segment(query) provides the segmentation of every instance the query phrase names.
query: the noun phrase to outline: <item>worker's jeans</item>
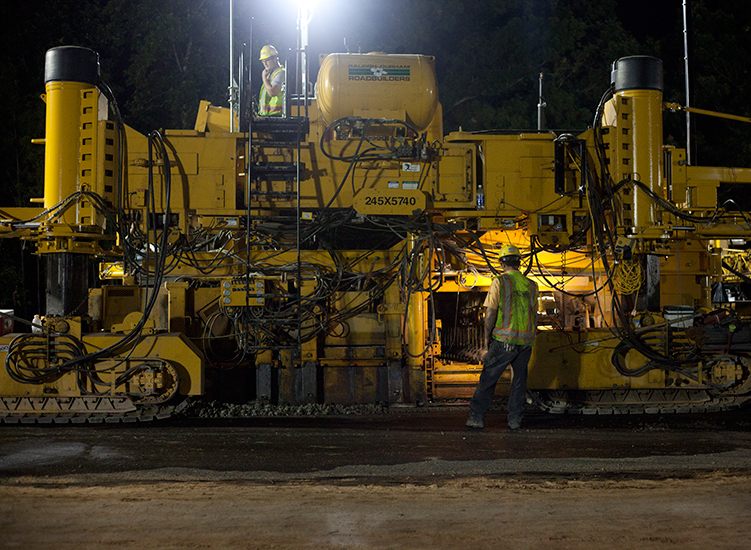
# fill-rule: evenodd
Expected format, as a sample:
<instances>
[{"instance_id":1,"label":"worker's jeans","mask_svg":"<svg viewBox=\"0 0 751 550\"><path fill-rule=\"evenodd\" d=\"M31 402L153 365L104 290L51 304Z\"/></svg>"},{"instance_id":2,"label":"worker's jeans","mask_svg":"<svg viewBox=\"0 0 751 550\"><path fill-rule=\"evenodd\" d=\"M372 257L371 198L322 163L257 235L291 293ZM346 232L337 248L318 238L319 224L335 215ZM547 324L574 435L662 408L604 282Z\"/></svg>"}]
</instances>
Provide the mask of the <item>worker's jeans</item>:
<instances>
[{"instance_id":1,"label":"worker's jeans","mask_svg":"<svg viewBox=\"0 0 751 550\"><path fill-rule=\"evenodd\" d=\"M512 346L508 349L500 341L493 339L485 358L479 382L470 404L471 417L478 419L484 419L486 412L490 408L496 385L501 375L510 364L513 370L513 378L511 386L508 407L509 414L508 419L509 423L518 422L522 420L526 402L527 365L530 359L532 350L531 346Z\"/></svg>"}]
</instances>

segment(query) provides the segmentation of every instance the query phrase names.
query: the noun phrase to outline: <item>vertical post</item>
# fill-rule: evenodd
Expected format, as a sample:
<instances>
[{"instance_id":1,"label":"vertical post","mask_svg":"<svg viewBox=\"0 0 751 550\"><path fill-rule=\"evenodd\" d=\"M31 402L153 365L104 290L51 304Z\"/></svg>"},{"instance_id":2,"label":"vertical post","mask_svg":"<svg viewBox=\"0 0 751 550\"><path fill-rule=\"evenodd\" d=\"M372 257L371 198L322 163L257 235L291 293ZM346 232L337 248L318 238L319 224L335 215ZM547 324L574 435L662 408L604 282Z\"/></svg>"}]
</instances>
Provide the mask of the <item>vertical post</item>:
<instances>
[{"instance_id":1,"label":"vertical post","mask_svg":"<svg viewBox=\"0 0 751 550\"><path fill-rule=\"evenodd\" d=\"M686 92L685 107L690 107L689 65L688 48L688 0L683 0L683 28L684 52L685 94ZM686 161L688 165L692 165L691 144L691 115L687 109L685 113L686 119Z\"/></svg>"},{"instance_id":2,"label":"vertical post","mask_svg":"<svg viewBox=\"0 0 751 550\"><path fill-rule=\"evenodd\" d=\"M299 32L298 55L301 55L301 72L302 76L300 81L301 87L298 91L298 97L306 94L308 84L307 75L307 49L309 40L308 29L312 14L308 14L308 8L301 2L298 7L298 30Z\"/></svg>"},{"instance_id":3,"label":"vertical post","mask_svg":"<svg viewBox=\"0 0 751 550\"><path fill-rule=\"evenodd\" d=\"M538 131L541 131L546 127L544 109L546 105L543 96L543 73L539 73L539 86L538 111L538 122L537 127Z\"/></svg>"},{"instance_id":4,"label":"vertical post","mask_svg":"<svg viewBox=\"0 0 751 550\"><path fill-rule=\"evenodd\" d=\"M235 125L235 114L237 110L236 88L235 84L234 63L234 1L230 0L229 9L229 89L230 123L230 132L234 132L236 130Z\"/></svg>"},{"instance_id":5,"label":"vertical post","mask_svg":"<svg viewBox=\"0 0 751 550\"><path fill-rule=\"evenodd\" d=\"M89 117L87 124L96 124L97 113L86 113L97 105L99 93L96 88L99 76L99 65L98 56L93 50L77 47L65 46L47 50L45 60L46 117L44 195L44 208L52 209L68 201L74 201L74 205L43 225L51 246L44 248L47 265L46 315L79 315L86 311L88 291L88 254L72 249L70 235L76 235L75 227L79 225L79 205L75 194L82 190L81 169L81 151L83 147L95 147L84 142L92 139L90 134L84 134L84 121ZM87 105L83 99L88 94L94 94L94 101Z\"/></svg>"},{"instance_id":6,"label":"vertical post","mask_svg":"<svg viewBox=\"0 0 751 550\"><path fill-rule=\"evenodd\" d=\"M251 112L248 117L247 138L247 146L245 160L245 194L246 216L245 238L246 258L245 283L246 305L248 304L249 294L250 269L251 263L250 259L251 255L251 192L252 176L251 172L252 168L252 149L253 113L251 107ZM249 45L248 50L249 54L248 67L248 83L249 93L253 93L249 86L252 82L253 66L253 28L254 20L251 16L249 35Z\"/></svg>"},{"instance_id":7,"label":"vertical post","mask_svg":"<svg viewBox=\"0 0 751 550\"><path fill-rule=\"evenodd\" d=\"M308 101L309 97L308 92L308 87L306 83L304 94L304 117L307 119L309 115L308 108ZM307 70L307 64L305 64L304 69L303 76L303 80L307 83L308 79ZM308 47L306 45L303 51L303 59L307 60L308 51ZM298 108L298 116L300 116L299 107Z\"/></svg>"}]
</instances>

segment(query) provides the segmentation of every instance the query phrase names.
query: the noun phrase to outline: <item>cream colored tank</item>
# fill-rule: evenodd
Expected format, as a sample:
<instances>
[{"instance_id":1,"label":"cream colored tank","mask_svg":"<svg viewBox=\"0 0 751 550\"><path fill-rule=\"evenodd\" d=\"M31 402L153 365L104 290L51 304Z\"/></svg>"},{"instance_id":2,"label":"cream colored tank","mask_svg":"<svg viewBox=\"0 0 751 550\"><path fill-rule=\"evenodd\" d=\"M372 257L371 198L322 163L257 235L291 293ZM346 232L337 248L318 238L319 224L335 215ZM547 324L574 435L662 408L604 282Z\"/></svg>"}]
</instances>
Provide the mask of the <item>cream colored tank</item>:
<instances>
[{"instance_id":1,"label":"cream colored tank","mask_svg":"<svg viewBox=\"0 0 751 550\"><path fill-rule=\"evenodd\" d=\"M330 54L322 59L316 86L316 98L324 123L329 124L343 117L358 116L369 118L391 118L407 121L419 131L425 130L433 119L438 103L438 94L433 57L418 55L390 55L381 53L361 54Z\"/></svg>"}]
</instances>

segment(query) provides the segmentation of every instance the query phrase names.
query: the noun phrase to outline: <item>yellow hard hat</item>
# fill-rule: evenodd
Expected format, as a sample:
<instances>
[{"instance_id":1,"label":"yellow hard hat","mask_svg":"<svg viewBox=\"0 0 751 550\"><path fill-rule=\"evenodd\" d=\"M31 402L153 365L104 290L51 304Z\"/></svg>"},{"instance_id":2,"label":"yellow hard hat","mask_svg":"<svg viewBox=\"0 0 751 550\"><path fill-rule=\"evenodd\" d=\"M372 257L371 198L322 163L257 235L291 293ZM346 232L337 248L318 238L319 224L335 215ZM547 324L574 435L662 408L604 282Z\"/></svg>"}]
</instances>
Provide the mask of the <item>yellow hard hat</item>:
<instances>
[{"instance_id":1,"label":"yellow hard hat","mask_svg":"<svg viewBox=\"0 0 751 550\"><path fill-rule=\"evenodd\" d=\"M260 54L259 61L263 61L270 58L278 56L278 53L276 49L273 45L265 45L261 50Z\"/></svg>"},{"instance_id":2,"label":"yellow hard hat","mask_svg":"<svg viewBox=\"0 0 751 550\"><path fill-rule=\"evenodd\" d=\"M511 244L506 244L501 248L500 257L501 259L512 256L521 257L521 253L515 245Z\"/></svg>"}]
</instances>

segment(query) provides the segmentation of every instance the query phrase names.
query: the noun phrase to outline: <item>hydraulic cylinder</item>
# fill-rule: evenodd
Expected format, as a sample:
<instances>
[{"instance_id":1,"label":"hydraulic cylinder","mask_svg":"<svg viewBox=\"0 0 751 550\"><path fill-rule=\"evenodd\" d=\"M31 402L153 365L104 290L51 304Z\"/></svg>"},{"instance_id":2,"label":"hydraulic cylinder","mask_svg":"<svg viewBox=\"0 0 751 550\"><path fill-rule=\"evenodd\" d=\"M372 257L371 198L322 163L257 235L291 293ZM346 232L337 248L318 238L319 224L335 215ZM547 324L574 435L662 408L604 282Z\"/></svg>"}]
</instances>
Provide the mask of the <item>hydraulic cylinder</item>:
<instances>
[{"instance_id":1,"label":"hydraulic cylinder","mask_svg":"<svg viewBox=\"0 0 751 550\"><path fill-rule=\"evenodd\" d=\"M647 56L634 56L619 59L613 66L614 101L618 118L617 122L619 150L617 154L618 162L613 171L618 180L629 178L642 182L656 195L664 198L662 173L663 124L662 120L663 78L662 61L656 58ZM654 200L641 191L635 189L633 193L632 214L631 220L636 232L660 223L656 215L656 208Z\"/></svg>"}]
</instances>

